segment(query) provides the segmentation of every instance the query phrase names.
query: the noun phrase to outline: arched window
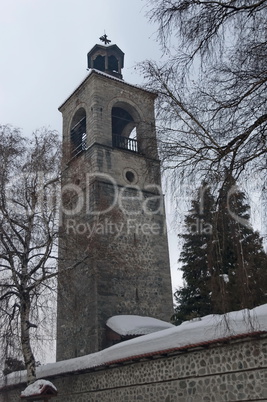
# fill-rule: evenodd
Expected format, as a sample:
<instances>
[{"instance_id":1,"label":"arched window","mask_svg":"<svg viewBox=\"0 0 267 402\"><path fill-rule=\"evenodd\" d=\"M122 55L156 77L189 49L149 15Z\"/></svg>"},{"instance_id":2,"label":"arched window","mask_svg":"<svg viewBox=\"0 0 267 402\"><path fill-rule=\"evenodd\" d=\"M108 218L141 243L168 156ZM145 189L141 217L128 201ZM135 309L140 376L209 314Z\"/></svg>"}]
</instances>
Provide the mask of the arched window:
<instances>
[{"instance_id":1,"label":"arched window","mask_svg":"<svg viewBox=\"0 0 267 402\"><path fill-rule=\"evenodd\" d=\"M71 127L70 135L71 143L71 157L75 157L86 149L86 113L84 108L80 108L75 114L72 120Z\"/></svg>"},{"instance_id":2,"label":"arched window","mask_svg":"<svg viewBox=\"0 0 267 402\"><path fill-rule=\"evenodd\" d=\"M112 55L108 57L108 70L118 72L119 67L118 66L118 59L113 55Z\"/></svg>"},{"instance_id":3,"label":"arched window","mask_svg":"<svg viewBox=\"0 0 267 402\"><path fill-rule=\"evenodd\" d=\"M105 71L105 57L100 55L98 55L93 62L93 68L94 68L101 71Z\"/></svg>"},{"instance_id":4,"label":"arched window","mask_svg":"<svg viewBox=\"0 0 267 402\"><path fill-rule=\"evenodd\" d=\"M133 117L128 111L123 108L119 107L112 107L112 130L113 146L119 148L126 149L134 152L138 152L138 145L136 135L136 123Z\"/></svg>"}]
</instances>

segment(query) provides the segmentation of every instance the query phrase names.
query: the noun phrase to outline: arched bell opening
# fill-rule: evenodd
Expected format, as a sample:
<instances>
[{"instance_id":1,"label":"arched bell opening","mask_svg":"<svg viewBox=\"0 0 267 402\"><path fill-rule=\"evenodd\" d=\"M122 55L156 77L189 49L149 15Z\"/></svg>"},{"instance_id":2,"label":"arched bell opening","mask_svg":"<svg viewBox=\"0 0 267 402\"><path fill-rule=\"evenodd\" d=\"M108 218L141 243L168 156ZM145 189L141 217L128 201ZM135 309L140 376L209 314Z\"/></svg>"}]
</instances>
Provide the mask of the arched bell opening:
<instances>
[{"instance_id":1,"label":"arched bell opening","mask_svg":"<svg viewBox=\"0 0 267 402\"><path fill-rule=\"evenodd\" d=\"M98 55L93 61L93 68L104 72L105 70L105 57L100 55Z\"/></svg>"},{"instance_id":2,"label":"arched bell opening","mask_svg":"<svg viewBox=\"0 0 267 402\"><path fill-rule=\"evenodd\" d=\"M129 111L122 107L116 106L112 108L112 133L113 145L114 147L124 149L135 152L138 152L137 129L137 123Z\"/></svg>"},{"instance_id":3,"label":"arched bell opening","mask_svg":"<svg viewBox=\"0 0 267 402\"><path fill-rule=\"evenodd\" d=\"M80 108L75 114L73 117L71 124L70 134L71 150L71 157L73 157L77 156L86 149L86 113L84 108Z\"/></svg>"},{"instance_id":4,"label":"arched bell opening","mask_svg":"<svg viewBox=\"0 0 267 402\"><path fill-rule=\"evenodd\" d=\"M108 70L113 72L120 73L119 69L119 65L118 60L114 55L112 55L108 57Z\"/></svg>"}]
</instances>

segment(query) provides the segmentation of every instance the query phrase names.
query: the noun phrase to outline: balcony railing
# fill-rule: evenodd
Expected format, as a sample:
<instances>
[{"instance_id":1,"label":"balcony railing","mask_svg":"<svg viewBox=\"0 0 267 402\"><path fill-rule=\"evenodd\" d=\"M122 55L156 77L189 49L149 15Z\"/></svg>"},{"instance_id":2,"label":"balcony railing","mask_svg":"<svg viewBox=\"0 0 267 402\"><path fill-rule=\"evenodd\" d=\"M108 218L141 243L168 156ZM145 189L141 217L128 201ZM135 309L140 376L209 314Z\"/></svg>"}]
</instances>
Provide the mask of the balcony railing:
<instances>
[{"instance_id":1,"label":"balcony railing","mask_svg":"<svg viewBox=\"0 0 267 402\"><path fill-rule=\"evenodd\" d=\"M112 139L113 137L113 147L114 147L127 150L134 152L138 152L138 143L136 139L133 139L116 134L113 134Z\"/></svg>"},{"instance_id":2,"label":"balcony railing","mask_svg":"<svg viewBox=\"0 0 267 402\"><path fill-rule=\"evenodd\" d=\"M84 117L72 128L71 133L71 141L73 148L71 151L71 157L75 157L86 149L86 118Z\"/></svg>"}]
</instances>

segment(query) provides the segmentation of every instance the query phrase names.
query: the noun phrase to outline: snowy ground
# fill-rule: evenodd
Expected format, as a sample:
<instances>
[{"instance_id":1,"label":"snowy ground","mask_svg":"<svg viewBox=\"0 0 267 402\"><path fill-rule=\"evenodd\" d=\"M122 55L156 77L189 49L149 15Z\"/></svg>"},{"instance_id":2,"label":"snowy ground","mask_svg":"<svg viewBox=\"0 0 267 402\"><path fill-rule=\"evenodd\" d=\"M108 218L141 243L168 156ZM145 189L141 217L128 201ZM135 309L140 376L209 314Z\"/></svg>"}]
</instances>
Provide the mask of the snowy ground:
<instances>
[{"instance_id":1,"label":"snowy ground","mask_svg":"<svg viewBox=\"0 0 267 402\"><path fill-rule=\"evenodd\" d=\"M174 327L138 337L134 339L120 343L96 353L81 357L53 363L38 367L37 372L38 379L63 373L73 372L90 368L107 365L112 362L123 360L129 360L138 356L147 355L172 349L178 349L187 346L189 347L198 344L238 335L247 334L259 331L267 331L267 303L252 310L243 310L229 313L225 315L209 315L202 318L185 322L178 327ZM22 382L26 380L26 372L18 372L9 374L6 379L5 385Z\"/></svg>"}]
</instances>

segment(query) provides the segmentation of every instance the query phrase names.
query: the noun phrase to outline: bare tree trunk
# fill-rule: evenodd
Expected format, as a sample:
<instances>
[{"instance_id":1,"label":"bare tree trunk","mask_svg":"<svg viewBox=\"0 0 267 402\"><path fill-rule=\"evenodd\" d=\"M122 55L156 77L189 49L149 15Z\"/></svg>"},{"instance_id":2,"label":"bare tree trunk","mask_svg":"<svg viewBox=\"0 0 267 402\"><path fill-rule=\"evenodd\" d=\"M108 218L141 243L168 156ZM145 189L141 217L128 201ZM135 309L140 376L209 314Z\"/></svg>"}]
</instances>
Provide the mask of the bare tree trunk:
<instances>
[{"instance_id":1,"label":"bare tree trunk","mask_svg":"<svg viewBox=\"0 0 267 402\"><path fill-rule=\"evenodd\" d=\"M31 327L29 319L30 317L30 299L29 295L24 295L24 298L21 303L21 339L22 351L27 372L28 385L32 383L36 380L36 365L30 342L30 327Z\"/></svg>"},{"instance_id":2,"label":"bare tree trunk","mask_svg":"<svg viewBox=\"0 0 267 402\"><path fill-rule=\"evenodd\" d=\"M49 315L48 311L43 314L45 308L51 305L48 294L52 279L57 273L57 248L59 211L58 207L59 181L61 169L61 149L57 132L45 130L36 131L31 138L22 137L20 131L7 126L0 126L0 147L1 151L0 166L0 319L0 358L10 357L17 360L22 352L27 371L28 383L34 382L36 378L36 365L31 344L31 327L36 327L41 335Z\"/></svg>"}]
</instances>

